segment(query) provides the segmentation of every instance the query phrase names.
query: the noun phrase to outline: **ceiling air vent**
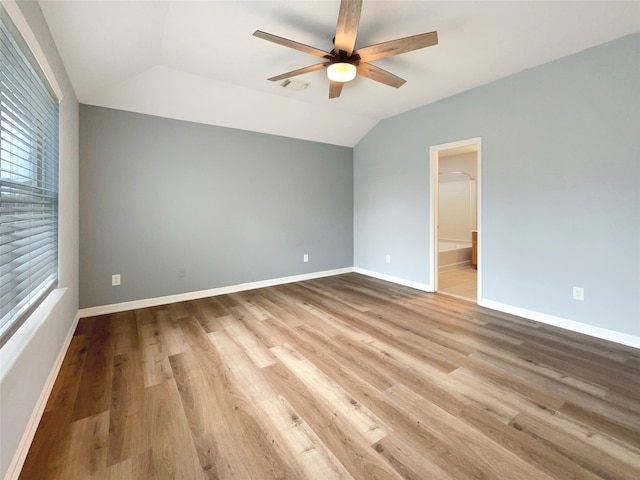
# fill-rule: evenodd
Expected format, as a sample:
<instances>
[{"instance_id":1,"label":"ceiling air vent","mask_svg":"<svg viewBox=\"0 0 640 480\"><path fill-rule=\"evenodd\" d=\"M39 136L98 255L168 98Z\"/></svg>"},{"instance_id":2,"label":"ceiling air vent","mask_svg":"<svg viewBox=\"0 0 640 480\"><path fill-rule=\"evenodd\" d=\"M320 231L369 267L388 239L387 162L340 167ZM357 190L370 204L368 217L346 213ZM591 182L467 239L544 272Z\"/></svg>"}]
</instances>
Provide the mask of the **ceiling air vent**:
<instances>
[{"instance_id":1,"label":"ceiling air vent","mask_svg":"<svg viewBox=\"0 0 640 480\"><path fill-rule=\"evenodd\" d=\"M284 88L297 91L305 90L310 84L311 83L302 81L293 79L288 79L279 84Z\"/></svg>"}]
</instances>

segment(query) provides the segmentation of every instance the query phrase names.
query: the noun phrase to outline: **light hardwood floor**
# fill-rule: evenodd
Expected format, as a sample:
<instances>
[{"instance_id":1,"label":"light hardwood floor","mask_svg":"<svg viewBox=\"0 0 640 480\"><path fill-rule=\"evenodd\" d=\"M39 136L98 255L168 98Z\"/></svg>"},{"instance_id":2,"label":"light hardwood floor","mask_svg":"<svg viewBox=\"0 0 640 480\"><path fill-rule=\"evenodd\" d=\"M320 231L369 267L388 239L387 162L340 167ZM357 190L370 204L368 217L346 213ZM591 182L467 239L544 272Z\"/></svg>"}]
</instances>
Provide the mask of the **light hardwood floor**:
<instances>
[{"instance_id":1,"label":"light hardwood floor","mask_svg":"<svg viewBox=\"0 0 640 480\"><path fill-rule=\"evenodd\" d=\"M78 325L23 469L21 479L315 479L634 479L640 479L640 351L480 308L470 302L421 292L355 274L340 276L85 319Z\"/></svg>"}]
</instances>

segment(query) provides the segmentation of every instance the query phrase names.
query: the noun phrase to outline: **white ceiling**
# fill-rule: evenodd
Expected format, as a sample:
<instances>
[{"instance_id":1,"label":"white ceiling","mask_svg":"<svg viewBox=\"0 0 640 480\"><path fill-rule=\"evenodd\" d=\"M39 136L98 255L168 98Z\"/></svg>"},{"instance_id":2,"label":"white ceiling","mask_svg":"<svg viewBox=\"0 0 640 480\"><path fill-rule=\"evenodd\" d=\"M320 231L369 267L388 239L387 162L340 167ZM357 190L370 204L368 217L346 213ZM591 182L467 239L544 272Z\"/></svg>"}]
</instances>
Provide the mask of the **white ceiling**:
<instances>
[{"instance_id":1,"label":"white ceiling","mask_svg":"<svg viewBox=\"0 0 640 480\"><path fill-rule=\"evenodd\" d=\"M438 31L439 45L372 62L408 81L398 90L361 77L346 85L340 98L329 100L325 70L296 77L312 84L304 91L289 91L266 78L319 62L318 58L253 37L252 33L258 29L326 50L331 50L339 7L339 0L275 1L167 1L39 0L80 103L353 147L378 121L465 90L640 30L640 2L522 1L364 1L356 48L423 32Z\"/></svg>"}]
</instances>

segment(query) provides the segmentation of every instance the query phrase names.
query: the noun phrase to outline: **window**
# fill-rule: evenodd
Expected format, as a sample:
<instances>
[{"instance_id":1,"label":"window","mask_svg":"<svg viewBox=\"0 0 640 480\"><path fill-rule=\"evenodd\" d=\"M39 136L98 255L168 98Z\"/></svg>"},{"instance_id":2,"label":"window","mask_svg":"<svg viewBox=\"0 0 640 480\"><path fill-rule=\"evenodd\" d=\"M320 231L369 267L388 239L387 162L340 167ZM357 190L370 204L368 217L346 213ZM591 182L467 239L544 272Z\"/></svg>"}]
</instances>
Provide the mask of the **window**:
<instances>
[{"instance_id":1,"label":"window","mask_svg":"<svg viewBox=\"0 0 640 480\"><path fill-rule=\"evenodd\" d=\"M58 228L58 101L31 51L13 23L4 7L0 5L0 215L0 346L6 341L52 288L57 287Z\"/></svg>"}]
</instances>

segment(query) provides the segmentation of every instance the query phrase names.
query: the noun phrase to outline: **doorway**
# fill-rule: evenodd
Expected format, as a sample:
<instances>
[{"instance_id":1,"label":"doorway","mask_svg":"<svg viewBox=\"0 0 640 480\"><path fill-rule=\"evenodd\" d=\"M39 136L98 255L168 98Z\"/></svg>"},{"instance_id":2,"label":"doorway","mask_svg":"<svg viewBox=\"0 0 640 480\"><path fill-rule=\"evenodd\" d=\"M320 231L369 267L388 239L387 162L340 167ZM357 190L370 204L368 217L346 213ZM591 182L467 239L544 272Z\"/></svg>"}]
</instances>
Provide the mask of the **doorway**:
<instances>
[{"instance_id":1,"label":"doorway","mask_svg":"<svg viewBox=\"0 0 640 480\"><path fill-rule=\"evenodd\" d=\"M480 206L481 200L481 138L473 138L466 140L433 146L430 150L431 176L431 207L430 236L432 248L430 252L431 268L430 276L433 291L477 302L481 299L481 210Z\"/></svg>"}]
</instances>

